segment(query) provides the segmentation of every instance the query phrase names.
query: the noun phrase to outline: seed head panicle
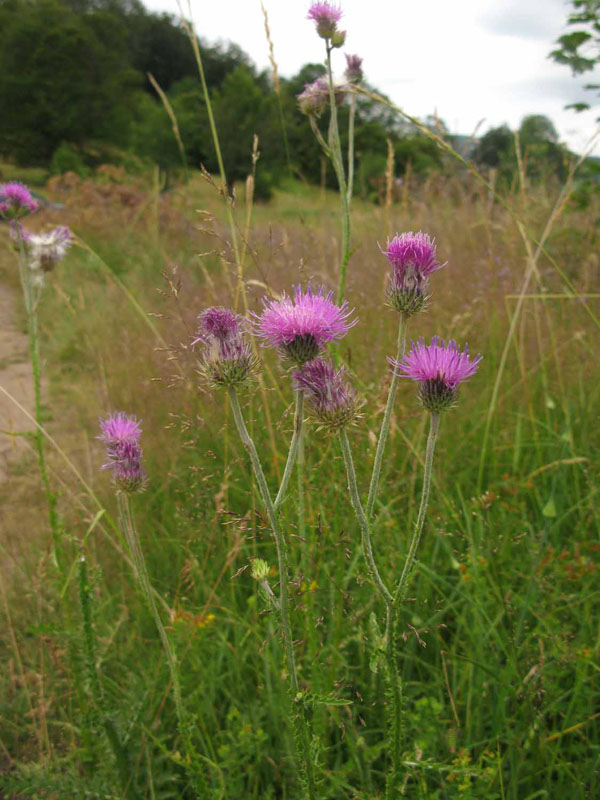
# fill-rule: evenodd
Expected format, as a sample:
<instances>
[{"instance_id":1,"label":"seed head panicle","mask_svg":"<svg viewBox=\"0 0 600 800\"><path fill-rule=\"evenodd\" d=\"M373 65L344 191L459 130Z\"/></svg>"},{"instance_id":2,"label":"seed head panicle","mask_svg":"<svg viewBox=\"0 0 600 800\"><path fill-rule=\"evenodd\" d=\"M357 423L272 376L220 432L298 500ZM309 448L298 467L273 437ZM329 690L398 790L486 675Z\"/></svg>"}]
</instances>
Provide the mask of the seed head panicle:
<instances>
[{"instance_id":1,"label":"seed head panicle","mask_svg":"<svg viewBox=\"0 0 600 800\"><path fill-rule=\"evenodd\" d=\"M305 293L300 286L293 288L293 297L284 296L279 300L264 299L264 308L260 315L254 314L254 333L265 341L265 346L278 348L283 357L299 365L315 359L328 342L339 341L358 320L351 318L354 310L349 308L347 301L338 306L332 300L333 292L325 294L322 286L314 293L309 283Z\"/></svg>"},{"instance_id":2,"label":"seed head panicle","mask_svg":"<svg viewBox=\"0 0 600 800\"><path fill-rule=\"evenodd\" d=\"M463 352L454 340L446 342L435 335L427 346L422 336L417 343L411 342L412 348L401 363L388 357L389 362L400 377L412 379L419 384L418 394L422 404L428 411L438 413L451 407L457 403L460 384L474 375L482 359L481 355L471 358L466 345Z\"/></svg>"},{"instance_id":3,"label":"seed head panicle","mask_svg":"<svg viewBox=\"0 0 600 800\"><path fill-rule=\"evenodd\" d=\"M436 260L436 243L425 233L406 232L387 240L386 250L379 248L392 267L388 288L388 299L391 306L409 316L424 309L428 299L429 275L445 266Z\"/></svg>"},{"instance_id":4,"label":"seed head panicle","mask_svg":"<svg viewBox=\"0 0 600 800\"><path fill-rule=\"evenodd\" d=\"M199 372L212 387L240 386L257 371L259 363L245 337L246 321L229 309L212 307L205 310L198 317L200 325L197 337L191 345L202 342L204 346L203 358L200 363Z\"/></svg>"},{"instance_id":5,"label":"seed head panicle","mask_svg":"<svg viewBox=\"0 0 600 800\"><path fill-rule=\"evenodd\" d=\"M0 183L0 216L9 219L17 219L37 210L39 204L33 197L28 187L21 183L13 180L12 182Z\"/></svg>"},{"instance_id":6,"label":"seed head panicle","mask_svg":"<svg viewBox=\"0 0 600 800\"><path fill-rule=\"evenodd\" d=\"M318 358L303 365L293 376L296 388L304 392L311 415L326 428L330 430L337 430L350 424L356 419L358 408L353 387L347 382L345 370L343 366L336 370L331 361Z\"/></svg>"}]
</instances>

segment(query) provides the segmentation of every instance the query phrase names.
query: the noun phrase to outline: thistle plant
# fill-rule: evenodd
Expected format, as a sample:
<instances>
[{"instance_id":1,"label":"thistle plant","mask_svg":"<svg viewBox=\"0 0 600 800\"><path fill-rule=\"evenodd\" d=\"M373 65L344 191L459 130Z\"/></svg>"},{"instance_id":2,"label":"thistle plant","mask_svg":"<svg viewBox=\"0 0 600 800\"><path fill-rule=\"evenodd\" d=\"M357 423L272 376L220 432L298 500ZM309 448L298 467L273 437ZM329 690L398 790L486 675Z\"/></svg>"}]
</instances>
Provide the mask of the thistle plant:
<instances>
[{"instance_id":1,"label":"thistle plant","mask_svg":"<svg viewBox=\"0 0 600 800\"><path fill-rule=\"evenodd\" d=\"M349 124L348 175L347 179L340 139L337 110L350 90L352 82L357 82L362 79L361 60L356 56L347 57L346 77L350 83L342 85L335 84L332 69L332 52L345 44L346 32L339 29L338 25L343 15L342 9L332 3L315 0L310 7L307 18L315 23L316 33L325 41L326 57L326 76L306 86L303 92L297 97L300 110L308 116L311 127L325 155L331 160L337 179L341 203L342 248L338 283L337 300L340 304L345 296L346 275L350 257L350 206L354 168L354 122L356 106L354 97L352 101ZM317 124L317 119L329 107L330 115L327 139L324 138Z\"/></svg>"},{"instance_id":2,"label":"thistle plant","mask_svg":"<svg viewBox=\"0 0 600 800\"><path fill-rule=\"evenodd\" d=\"M290 607L288 551L288 541L279 518L279 511L286 494L294 467L298 465L298 527L301 537L304 525L303 448L304 399L305 390L311 399L315 396L308 383L314 365L322 363L319 358L329 343L340 340L355 323L347 303L336 305L332 300L332 292L326 293L321 286L314 293L309 284L305 292L301 286L295 288L291 297L284 294L280 299L264 299L262 313L253 315L252 325L253 333L263 340L264 346L276 349L285 364L296 368L294 375L295 408L293 432L281 484L274 499L268 484L256 446L247 429L238 397L238 389L251 375L251 370L246 370L241 380L239 370L232 370L227 363L231 346L236 354L249 352L245 337L244 323L226 309L207 309L199 315L201 330L196 341L204 341L207 345L198 371L211 386L226 389L236 425L243 445L248 453L260 495L276 544L279 579L279 594L275 595L268 582L269 568L264 560L254 559L251 572L279 617L289 677L290 696L294 709L292 716L299 768L305 795L310 800L317 797L317 786L305 694L301 690L295 656Z\"/></svg>"},{"instance_id":3,"label":"thistle plant","mask_svg":"<svg viewBox=\"0 0 600 800\"><path fill-rule=\"evenodd\" d=\"M57 498L50 484L44 449L44 438L42 430L42 399L38 309L45 281L45 277L65 256L72 242L72 234L66 226L60 226L49 232L36 234L26 230L21 221L24 217L38 209L38 204L27 187L17 181L0 184L0 217L10 221L10 231L18 259L20 279L26 311L30 358L33 378L34 398L34 413L36 424L34 436L39 470L46 499L55 561L60 567L61 559L60 527L57 511Z\"/></svg>"},{"instance_id":4,"label":"thistle plant","mask_svg":"<svg viewBox=\"0 0 600 800\"><path fill-rule=\"evenodd\" d=\"M177 658L167 634L158 609L136 525L131 502L132 496L142 492L146 486L147 478L142 462L142 451L140 446L141 426L135 416L117 412L100 420L101 433L97 438L105 444L107 460L102 469L111 471L118 505L121 528L128 545L135 571L135 576L141 588L157 629L164 650L169 671L179 730L186 746L186 768L192 785L198 798L208 797L208 784L194 747L182 697Z\"/></svg>"},{"instance_id":5,"label":"thistle plant","mask_svg":"<svg viewBox=\"0 0 600 800\"><path fill-rule=\"evenodd\" d=\"M398 363L404 358L407 325L410 318L415 314L424 310L428 299L429 275L445 266L436 260L436 243L425 233L406 232L395 236L387 241L387 250L380 249L393 270L388 274L387 299L389 306L399 313L396 360ZM378 490L380 474L398 385L398 375L393 371L376 451L366 508L367 518L373 517Z\"/></svg>"}]
</instances>

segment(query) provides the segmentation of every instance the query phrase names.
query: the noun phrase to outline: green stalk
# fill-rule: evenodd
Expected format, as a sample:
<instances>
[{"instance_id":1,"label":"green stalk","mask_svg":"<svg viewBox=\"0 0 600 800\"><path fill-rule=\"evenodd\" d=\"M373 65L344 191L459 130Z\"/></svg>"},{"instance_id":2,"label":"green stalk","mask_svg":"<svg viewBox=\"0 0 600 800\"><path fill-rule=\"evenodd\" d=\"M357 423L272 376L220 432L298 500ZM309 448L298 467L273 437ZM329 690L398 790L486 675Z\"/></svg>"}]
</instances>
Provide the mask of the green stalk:
<instances>
[{"instance_id":1,"label":"green stalk","mask_svg":"<svg viewBox=\"0 0 600 800\"><path fill-rule=\"evenodd\" d=\"M426 451L423 485L420 506L417 520L402 573L395 591L392 604L388 605L386 625L386 674L392 716L388 723L388 749L390 753L391 768L386 778L386 800L394 800L398 797L401 768L402 718L402 686L397 661L397 619L401 604L405 597L414 565L415 557L424 527L430 491L434 450L439 429L440 413L432 413Z\"/></svg>"},{"instance_id":2,"label":"green stalk","mask_svg":"<svg viewBox=\"0 0 600 800\"><path fill-rule=\"evenodd\" d=\"M104 710L104 697L96 664L95 643L92 615L91 593L87 576L87 566L85 557L82 553L79 563L79 590L85 648L85 657L89 683L95 707L101 718L102 725L114 756L124 795L129 800L138 800L138 796L133 786L131 769L126 751L124 750L114 721L107 716Z\"/></svg>"},{"instance_id":3,"label":"green stalk","mask_svg":"<svg viewBox=\"0 0 600 800\"><path fill-rule=\"evenodd\" d=\"M431 413L430 420L430 428L427 443L421 499L417 520L407 556L402 573L394 594L394 602L396 606L404 600L409 581L413 570L416 552L421 538L425 520L430 492L433 459L440 421L440 413Z\"/></svg>"},{"instance_id":4,"label":"green stalk","mask_svg":"<svg viewBox=\"0 0 600 800\"><path fill-rule=\"evenodd\" d=\"M353 92L351 99L351 102L349 114L348 143L348 172L347 193L348 205L351 201L353 192L354 172L354 135L356 108L356 96Z\"/></svg>"},{"instance_id":5,"label":"green stalk","mask_svg":"<svg viewBox=\"0 0 600 800\"><path fill-rule=\"evenodd\" d=\"M179 730L184 739L187 751L188 761L192 766L191 778L200 799L210 796L206 779L202 771L196 767L195 749L192 743L182 700L177 660L166 632L156 604L145 561L131 508L129 495L118 490L117 497L121 522L131 553L137 578L145 595L146 601L153 617L165 652L170 676Z\"/></svg>"},{"instance_id":6,"label":"green stalk","mask_svg":"<svg viewBox=\"0 0 600 800\"><path fill-rule=\"evenodd\" d=\"M55 560L60 569L60 553L61 547L59 522L56 507L57 503L56 496L51 489L45 457L42 424L41 374L39 340L39 325L37 313L37 308L39 300L39 291L32 285L25 244L20 223L17 222L19 253L19 270L27 317L30 358L32 369L34 393L34 415L36 424L35 437L35 445L39 469L48 509L49 522L52 535Z\"/></svg>"},{"instance_id":7,"label":"green stalk","mask_svg":"<svg viewBox=\"0 0 600 800\"><path fill-rule=\"evenodd\" d=\"M228 391L231 406L238 431L243 445L249 455L258 487L275 539L277 552L280 581L279 611L289 675L292 698L298 705L298 713L296 719L298 758L301 764L305 780L306 797L312 800L316 799L316 789L309 738L308 723L301 701L293 643L292 631L289 613L289 597L287 555L287 548L285 538L279 523L278 518L255 445L249 434L244 421L237 394L234 388L230 387Z\"/></svg>"},{"instance_id":8,"label":"green stalk","mask_svg":"<svg viewBox=\"0 0 600 800\"><path fill-rule=\"evenodd\" d=\"M276 512L278 511L286 493L294 466L297 459L300 446L303 441L303 423L304 393L301 391L296 391L296 401L294 417L294 430L280 487L273 505Z\"/></svg>"},{"instance_id":9,"label":"green stalk","mask_svg":"<svg viewBox=\"0 0 600 800\"><path fill-rule=\"evenodd\" d=\"M377 495L382 462L389 431L392 413L399 381L399 377L394 370L392 377L385 410L377 446L366 509L366 514L368 519L372 518ZM398 331L396 360L401 362L404 358L406 337L406 332L408 317L401 311Z\"/></svg>"},{"instance_id":10,"label":"green stalk","mask_svg":"<svg viewBox=\"0 0 600 800\"><path fill-rule=\"evenodd\" d=\"M356 475L347 434L343 427L339 432L340 443L348 480L348 487L353 508L360 524L362 535L362 548L369 572L377 590L385 602L387 607L393 603L393 598L382 579L374 559L370 535L370 525L360 500L356 479Z\"/></svg>"},{"instance_id":11,"label":"green stalk","mask_svg":"<svg viewBox=\"0 0 600 800\"><path fill-rule=\"evenodd\" d=\"M332 48L328 40L326 44L327 60L327 71L329 87L330 106L329 143L330 157L337 177L342 209L341 221L342 225L342 251L337 299L338 305L344 300L347 267L350 256L350 209L348 192L344 170L343 159L340 140L331 61L331 52Z\"/></svg>"}]
</instances>

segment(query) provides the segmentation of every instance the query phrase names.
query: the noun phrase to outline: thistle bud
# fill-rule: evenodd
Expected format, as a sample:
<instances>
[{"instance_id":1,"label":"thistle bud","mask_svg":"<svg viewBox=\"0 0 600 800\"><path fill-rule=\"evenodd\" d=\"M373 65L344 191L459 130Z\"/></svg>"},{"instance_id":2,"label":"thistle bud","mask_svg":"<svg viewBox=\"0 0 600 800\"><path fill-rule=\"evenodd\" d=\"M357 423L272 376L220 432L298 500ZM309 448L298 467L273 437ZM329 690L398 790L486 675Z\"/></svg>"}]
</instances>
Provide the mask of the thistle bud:
<instances>
[{"instance_id":1,"label":"thistle bud","mask_svg":"<svg viewBox=\"0 0 600 800\"><path fill-rule=\"evenodd\" d=\"M345 371L343 366L336 370L331 362L319 358L306 364L292 375L297 389L305 393L309 412L317 421L330 430L337 430L346 426L354 421L357 415L357 406L353 389L345 379Z\"/></svg>"},{"instance_id":2,"label":"thistle bud","mask_svg":"<svg viewBox=\"0 0 600 800\"><path fill-rule=\"evenodd\" d=\"M201 341L204 345L204 354L198 371L212 387L238 386L247 381L258 369L259 363L244 335L244 320L232 311L222 308L208 308L199 315L200 329L193 345Z\"/></svg>"}]
</instances>

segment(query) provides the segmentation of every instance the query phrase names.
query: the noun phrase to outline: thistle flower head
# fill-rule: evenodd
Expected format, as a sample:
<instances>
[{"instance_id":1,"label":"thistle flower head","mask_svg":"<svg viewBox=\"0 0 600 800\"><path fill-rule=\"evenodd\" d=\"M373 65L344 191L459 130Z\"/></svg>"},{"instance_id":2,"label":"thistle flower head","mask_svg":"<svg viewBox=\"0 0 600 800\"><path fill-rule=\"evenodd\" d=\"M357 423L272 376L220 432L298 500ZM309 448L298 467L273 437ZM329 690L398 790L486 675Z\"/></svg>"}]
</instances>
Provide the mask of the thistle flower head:
<instances>
[{"instance_id":1,"label":"thistle flower head","mask_svg":"<svg viewBox=\"0 0 600 800\"><path fill-rule=\"evenodd\" d=\"M259 582L261 582L268 579L270 570L268 563L264 560L259 558L253 558L251 565L251 569L252 577Z\"/></svg>"},{"instance_id":2,"label":"thistle flower head","mask_svg":"<svg viewBox=\"0 0 600 800\"><path fill-rule=\"evenodd\" d=\"M115 442L124 441L139 441L141 432L140 422L136 419L135 415L128 415L123 412L119 412L110 415L105 419L100 419L101 435L97 438L109 445Z\"/></svg>"},{"instance_id":3,"label":"thistle flower head","mask_svg":"<svg viewBox=\"0 0 600 800\"><path fill-rule=\"evenodd\" d=\"M409 378L419 383L418 394L422 404L428 411L438 413L454 405L457 401L460 384L474 375L482 359L481 355L471 359L466 345L463 352L454 340L446 342L435 335L427 346L422 336L417 343L411 342L412 348L402 362L387 358L399 377Z\"/></svg>"},{"instance_id":4,"label":"thistle flower head","mask_svg":"<svg viewBox=\"0 0 600 800\"><path fill-rule=\"evenodd\" d=\"M313 82L309 84L305 84L305 88L297 97L300 111L305 114L318 117L329 107L330 97L328 80L325 76L321 76ZM349 87L345 84L336 84L334 87L334 94L336 105L340 106L344 103Z\"/></svg>"},{"instance_id":5,"label":"thistle flower head","mask_svg":"<svg viewBox=\"0 0 600 800\"><path fill-rule=\"evenodd\" d=\"M350 318L354 309L349 309L347 301L338 306L332 300L333 292L325 294L322 286L314 294L309 284L304 293L301 286L293 288L293 297L284 296L279 300L269 300L265 298L262 314L255 316L254 330L256 335L264 339L266 346L277 347L283 356L300 365L317 357L322 348L329 342L338 340L344 337L357 320Z\"/></svg>"},{"instance_id":6,"label":"thistle flower head","mask_svg":"<svg viewBox=\"0 0 600 800\"><path fill-rule=\"evenodd\" d=\"M65 226L58 226L50 231L36 234L22 230L22 236L28 260L28 264L31 270L38 275L40 284L43 279L42 273L50 272L58 262L63 260L72 243L73 237L69 228Z\"/></svg>"},{"instance_id":7,"label":"thistle flower head","mask_svg":"<svg viewBox=\"0 0 600 800\"><path fill-rule=\"evenodd\" d=\"M304 392L310 412L322 425L331 430L336 430L350 424L355 418L357 414L357 407L354 390L346 380L345 370L343 366L336 370L332 362L318 358L303 365L293 376L296 388Z\"/></svg>"},{"instance_id":8,"label":"thistle flower head","mask_svg":"<svg viewBox=\"0 0 600 800\"><path fill-rule=\"evenodd\" d=\"M258 361L244 335L245 325L244 319L229 309L212 307L202 312L198 318L200 325L197 337L192 343L203 342L204 352L199 372L213 387L236 386L246 381L258 367Z\"/></svg>"},{"instance_id":9,"label":"thistle flower head","mask_svg":"<svg viewBox=\"0 0 600 800\"><path fill-rule=\"evenodd\" d=\"M341 20L343 13L341 9L332 3L316 0L312 3L308 13L307 18L315 22L318 35L322 38L326 39L330 39L337 30L337 23Z\"/></svg>"},{"instance_id":10,"label":"thistle flower head","mask_svg":"<svg viewBox=\"0 0 600 800\"><path fill-rule=\"evenodd\" d=\"M427 292L430 275L444 266L436 260L436 242L430 238L428 234L407 232L387 240L387 250L380 250L393 268L388 285L388 299L393 308L406 314L411 315L424 309L428 297Z\"/></svg>"},{"instance_id":11,"label":"thistle flower head","mask_svg":"<svg viewBox=\"0 0 600 800\"><path fill-rule=\"evenodd\" d=\"M363 59L357 55L351 55L345 54L346 62L347 66L344 74L347 81L351 83L360 83L363 79L363 74L362 65Z\"/></svg>"},{"instance_id":12,"label":"thistle flower head","mask_svg":"<svg viewBox=\"0 0 600 800\"><path fill-rule=\"evenodd\" d=\"M118 488L127 493L132 493L143 489L146 479L146 474L141 464L142 451L139 444L141 429L136 417L127 415L122 411L100 420L101 434L98 438L106 444L108 462L101 469L111 469L113 473L113 479Z\"/></svg>"},{"instance_id":13,"label":"thistle flower head","mask_svg":"<svg viewBox=\"0 0 600 800\"><path fill-rule=\"evenodd\" d=\"M0 184L0 215L8 219L16 219L29 213L38 209L38 203L33 197L29 189L24 184L14 181Z\"/></svg>"}]
</instances>

